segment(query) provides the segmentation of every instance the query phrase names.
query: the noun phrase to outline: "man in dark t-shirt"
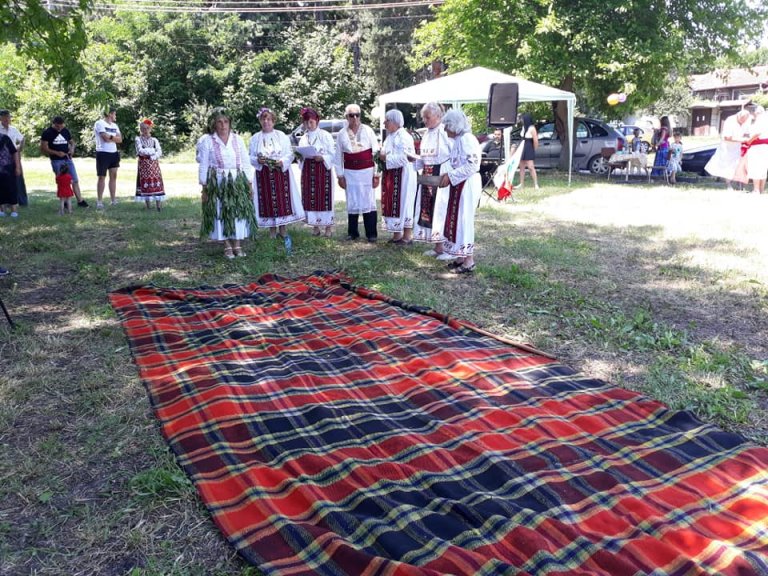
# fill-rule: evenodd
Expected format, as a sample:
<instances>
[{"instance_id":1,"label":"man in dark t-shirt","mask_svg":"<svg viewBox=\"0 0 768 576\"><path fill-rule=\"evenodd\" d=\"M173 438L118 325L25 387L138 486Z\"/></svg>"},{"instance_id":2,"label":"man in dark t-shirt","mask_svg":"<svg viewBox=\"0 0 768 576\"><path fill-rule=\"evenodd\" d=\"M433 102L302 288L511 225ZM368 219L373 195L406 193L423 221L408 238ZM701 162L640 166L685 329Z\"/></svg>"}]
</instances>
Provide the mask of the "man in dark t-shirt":
<instances>
[{"instance_id":1,"label":"man in dark t-shirt","mask_svg":"<svg viewBox=\"0 0 768 576\"><path fill-rule=\"evenodd\" d=\"M77 205L82 208L86 208L90 205L82 198L79 184L79 180L72 157L74 153L76 143L70 132L65 126L64 119L60 116L55 116L52 120L51 126L44 131L41 137L40 146L41 152L50 157L52 169L55 175L59 174L62 165L68 165L69 174L72 176L72 187L77 200Z\"/></svg>"}]
</instances>

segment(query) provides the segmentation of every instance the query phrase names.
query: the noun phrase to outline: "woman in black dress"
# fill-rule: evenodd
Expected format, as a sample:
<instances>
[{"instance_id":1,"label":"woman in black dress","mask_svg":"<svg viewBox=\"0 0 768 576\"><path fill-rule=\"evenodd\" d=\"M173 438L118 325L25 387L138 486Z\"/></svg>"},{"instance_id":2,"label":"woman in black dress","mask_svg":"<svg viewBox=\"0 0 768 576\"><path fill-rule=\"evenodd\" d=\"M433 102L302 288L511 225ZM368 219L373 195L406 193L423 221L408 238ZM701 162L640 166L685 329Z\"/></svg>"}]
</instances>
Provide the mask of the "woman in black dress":
<instances>
[{"instance_id":1,"label":"woman in black dress","mask_svg":"<svg viewBox=\"0 0 768 576\"><path fill-rule=\"evenodd\" d=\"M520 185L515 189L521 189L524 187L526 167L530 171L534 184L535 189L539 189L536 170L534 164L536 147L538 147L538 134L532 119L531 115L526 113L521 116L523 125L521 133L523 136L523 149L520 164Z\"/></svg>"}]
</instances>

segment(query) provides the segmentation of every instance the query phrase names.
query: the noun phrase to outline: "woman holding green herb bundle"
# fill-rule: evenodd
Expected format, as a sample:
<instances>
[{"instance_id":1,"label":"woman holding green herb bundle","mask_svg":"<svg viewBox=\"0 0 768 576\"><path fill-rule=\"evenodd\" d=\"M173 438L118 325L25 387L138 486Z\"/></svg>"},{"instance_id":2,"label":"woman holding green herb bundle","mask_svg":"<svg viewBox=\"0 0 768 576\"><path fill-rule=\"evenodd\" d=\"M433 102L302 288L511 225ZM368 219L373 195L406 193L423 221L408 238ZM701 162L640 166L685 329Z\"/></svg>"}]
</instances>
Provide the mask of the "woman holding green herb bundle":
<instances>
[{"instance_id":1,"label":"woman holding green herb bundle","mask_svg":"<svg viewBox=\"0 0 768 576\"><path fill-rule=\"evenodd\" d=\"M251 186L253 169L250 163L248 151L241 137L234 133L231 128L231 118L224 109L219 108L213 111L209 124L209 134L201 138L198 142L196 158L199 165L199 181L202 187L203 216L202 220L201 235L217 241L223 241L225 258L231 259L237 256L245 256L240 241L246 238L256 229L255 214Z\"/></svg>"},{"instance_id":2,"label":"woman holding green herb bundle","mask_svg":"<svg viewBox=\"0 0 768 576\"><path fill-rule=\"evenodd\" d=\"M249 151L250 161L256 170L254 178L254 197L256 212L257 226L270 228L270 237L276 237L278 233L284 240L286 235L286 224L304 221L304 214L299 187L292 166L294 152L289 139L282 131L274 129L276 117L273 111L265 107L259 110L259 120L262 130L254 135L250 141Z\"/></svg>"}]
</instances>

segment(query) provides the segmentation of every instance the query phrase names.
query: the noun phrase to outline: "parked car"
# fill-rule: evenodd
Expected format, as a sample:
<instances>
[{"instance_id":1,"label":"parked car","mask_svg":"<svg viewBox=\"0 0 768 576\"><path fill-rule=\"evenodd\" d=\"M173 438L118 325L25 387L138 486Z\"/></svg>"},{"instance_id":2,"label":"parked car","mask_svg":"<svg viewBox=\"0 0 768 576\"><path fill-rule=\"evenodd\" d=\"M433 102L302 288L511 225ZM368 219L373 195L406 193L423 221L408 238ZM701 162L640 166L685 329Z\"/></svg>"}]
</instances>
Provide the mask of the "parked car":
<instances>
[{"instance_id":1,"label":"parked car","mask_svg":"<svg viewBox=\"0 0 768 576\"><path fill-rule=\"evenodd\" d=\"M682 171L706 176L708 174L705 169L705 166L716 151L718 144L711 144L690 149L683 152L681 164Z\"/></svg>"},{"instance_id":2,"label":"parked car","mask_svg":"<svg viewBox=\"0 0 768 576\"><path fill-rule=\"evenodd\" d=\"M607 174L607 159L602 156L602 148L613 148L616 152L625 148L626 142L624 136L615 129L602 121L589 118L575 118L575 130L573 146L573 170L588 170L594 174ZM559 137L555 130L555 122L546 122L537 125L539 145L536 151L535 166L539 168L552 168L558 166L562 147ZM520 127L516 126L511 132L512 143L521 142Z\"/></svg>"},{"instance_id":3,"label":"parked car","mask_svg":"<svg viewBox=\"0 0 768 576\"><path fill-rule=\"evenodd\" d=\"M321 119L319 123L319 128L328 131L331 135L335 137L337 133L343 129L345 119ZM298 146L300 139L304 132L304 128L303 124L300 124L292 130L289 136L292 146Z\"/></svg>"},{"instance_id":4,"label":"parked car","mask_svg":"<svg viewBox=\"0 0 768 576\"><path fill-rule=\"evenodd\" d=\"M641 152L648 153L652 146L653 131L644 129L639 126L633 125L623 125L617 128L617 129L626 139L628 147L632 148L632 143L634 139L634 129L640 129L640 137L642 141L641 146Z\"/></svg>"}]
</instances>

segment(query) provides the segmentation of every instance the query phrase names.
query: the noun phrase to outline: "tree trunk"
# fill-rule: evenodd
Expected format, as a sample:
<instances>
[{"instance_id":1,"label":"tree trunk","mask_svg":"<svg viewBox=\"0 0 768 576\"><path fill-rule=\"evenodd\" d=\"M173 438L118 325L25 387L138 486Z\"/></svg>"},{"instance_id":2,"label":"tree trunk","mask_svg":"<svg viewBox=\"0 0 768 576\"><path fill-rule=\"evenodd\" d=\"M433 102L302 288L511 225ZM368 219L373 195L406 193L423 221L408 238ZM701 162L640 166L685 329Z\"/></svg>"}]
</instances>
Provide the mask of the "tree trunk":
<instances>
[{"instance_id":1,"label":"tree trunk","mask_svg":"<svg viewBox=\"0 0 768 576\"><path fill-rule=\"evenodd\" d=\"M572 155L571 147L574 130L574 125L570 129L566 129L567 121L567 101L554 101L553 105L555 128L560 138L562 146L558 167L567 172L569 165L569 153ZM573 92L573 77L568 75L560 82L559 89L570 92Z\"/></svg>"}]
</instances>

